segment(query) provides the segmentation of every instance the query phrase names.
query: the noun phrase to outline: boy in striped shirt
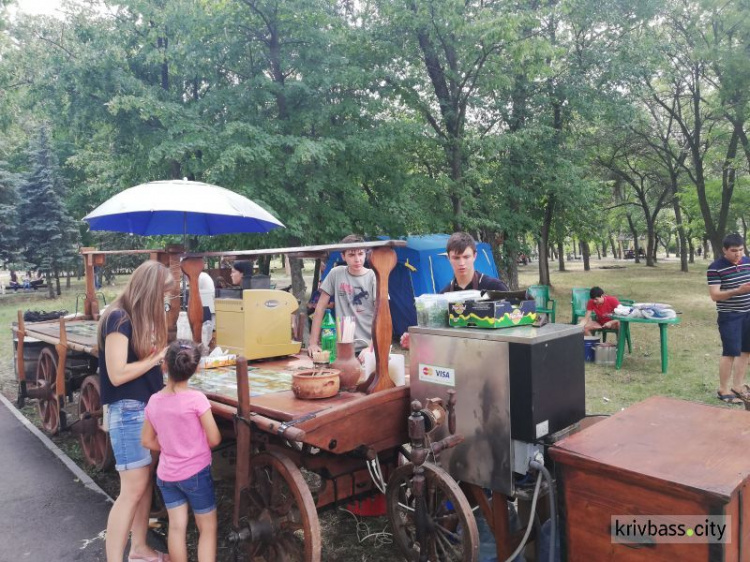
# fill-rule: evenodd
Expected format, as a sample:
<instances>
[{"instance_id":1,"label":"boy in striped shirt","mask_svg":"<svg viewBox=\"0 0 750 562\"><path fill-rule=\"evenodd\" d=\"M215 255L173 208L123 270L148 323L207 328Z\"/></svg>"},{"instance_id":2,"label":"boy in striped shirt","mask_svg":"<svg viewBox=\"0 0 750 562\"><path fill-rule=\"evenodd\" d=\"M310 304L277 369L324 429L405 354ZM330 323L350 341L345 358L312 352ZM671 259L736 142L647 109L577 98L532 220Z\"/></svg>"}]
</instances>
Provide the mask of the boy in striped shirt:
<instances>
[{"instance_id":1,"label":"boy in striped shirt","mask_svg":"<svg viewBox=\"0 0 750 562\"><path fill-rule=\"evenodd\" d=\"M710 297L716 303L718 315L718 325L722 343L722 354L719 367L719 387L716 397L726 403L742 403L735 395L749 393L750 389L744 382L746 369L750 355L750 260L744 254L744 239L738 234L729 234L723 241L723 256L712 263L706 271Z\"/></svg>"}]
</instances>

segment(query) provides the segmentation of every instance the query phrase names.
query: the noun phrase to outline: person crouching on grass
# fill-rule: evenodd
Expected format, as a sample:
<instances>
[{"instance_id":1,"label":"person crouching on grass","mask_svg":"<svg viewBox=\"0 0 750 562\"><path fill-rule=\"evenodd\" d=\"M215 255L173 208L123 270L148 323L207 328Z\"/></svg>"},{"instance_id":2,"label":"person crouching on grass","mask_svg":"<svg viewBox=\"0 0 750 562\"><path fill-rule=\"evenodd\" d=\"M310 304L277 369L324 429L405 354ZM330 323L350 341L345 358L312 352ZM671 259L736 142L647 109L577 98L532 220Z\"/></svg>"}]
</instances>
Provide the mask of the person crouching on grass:
<instances>
[{"instance_id":1,"label":"person crouching on grass","mask_svg":"<svg viewBox=\"0 0 750 562\"><path fill-rule=\"evenodd\" d=\"M217 514L214 487L210 472L211 462L211 448L217 446L221 441L220 433L211 411L209 401L203 393L188 388L188 380L195 373L201 357L198 349L191 340L177 340L168 347L165 358L168 371L168 381L163 390L151 396L145 410L145 420L141 437L143 446L154 451L161 451L160 461L157 470L157 483L168 511L169 525L168 540L169 554L172 562L187 562L186 534L188 521L188 505L192 508L199 532L198 551L198 562L212 562L216 560L217 540Z\"/></svg>"}]
</instances>

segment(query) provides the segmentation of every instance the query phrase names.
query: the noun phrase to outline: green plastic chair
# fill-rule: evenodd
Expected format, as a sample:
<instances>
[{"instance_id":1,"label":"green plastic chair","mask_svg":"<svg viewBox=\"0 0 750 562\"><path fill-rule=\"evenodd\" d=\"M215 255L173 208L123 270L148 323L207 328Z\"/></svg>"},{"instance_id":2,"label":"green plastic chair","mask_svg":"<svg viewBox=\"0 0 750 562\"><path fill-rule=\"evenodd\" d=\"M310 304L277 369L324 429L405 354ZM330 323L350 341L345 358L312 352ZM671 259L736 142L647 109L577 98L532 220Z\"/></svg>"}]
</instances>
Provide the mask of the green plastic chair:
<instances>
[{"instance_id":1,"label":"green plastic chair","mask_svg":"<svg viewBox=\"0 0 750 562\"><path fill-rule=\"evenodd\" d=\"M535 301L535 307L537 312L545 313L549 315L552 323L555 323L556 315L556 300L550 298L550 293L549 286L545 285L533 285L528 288L528 293Z\"/></svg>"},{"instance_id":2,"label":"green plastic chair","mask_svg":"<svg viewBox=\"0 0 750 562\"><path fill-rule=\"evenodd\" d=\"M590 298L590 288L576 287L572 289L571 307L572 305L572 324L576 324L585 316L587 303Z\"/></svg>"}]
</instances>

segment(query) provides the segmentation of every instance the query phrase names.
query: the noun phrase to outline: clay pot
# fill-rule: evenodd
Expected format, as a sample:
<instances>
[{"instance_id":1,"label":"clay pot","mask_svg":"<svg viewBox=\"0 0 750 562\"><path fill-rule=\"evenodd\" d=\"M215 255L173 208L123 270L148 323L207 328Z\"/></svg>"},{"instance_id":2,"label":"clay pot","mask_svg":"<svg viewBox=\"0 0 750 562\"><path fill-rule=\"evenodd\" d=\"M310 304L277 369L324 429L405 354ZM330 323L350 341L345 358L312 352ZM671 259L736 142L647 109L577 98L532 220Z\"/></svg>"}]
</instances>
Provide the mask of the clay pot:
<instances>
[{"instance_id":1,"label":"clay pot","mask_svg":"<svg viewBox=\"0 0 750 562\"><path fill-rule=\"evenodd\" d=\"M362 366L355 355L354 347L354 343L347 343L337 342L336 346L336 359L331 366L340 371L340 383L342 390L349 391L354 391L358 382L362 375Z\"/></svg>"},{"instance_id":2,"label":"clay pot","mask_svg":"<svg viewBox=\"0 0 750 562\"><path fill-rule=\"evenodd\" d=\"M335 369L324 369L322 370L310 369L293 373L292 378L292 390L297 398L302 399L315 399L328 398L334 396L338 393L340 385L339 375L339 371Z\"/></svg>"}]
</instances>

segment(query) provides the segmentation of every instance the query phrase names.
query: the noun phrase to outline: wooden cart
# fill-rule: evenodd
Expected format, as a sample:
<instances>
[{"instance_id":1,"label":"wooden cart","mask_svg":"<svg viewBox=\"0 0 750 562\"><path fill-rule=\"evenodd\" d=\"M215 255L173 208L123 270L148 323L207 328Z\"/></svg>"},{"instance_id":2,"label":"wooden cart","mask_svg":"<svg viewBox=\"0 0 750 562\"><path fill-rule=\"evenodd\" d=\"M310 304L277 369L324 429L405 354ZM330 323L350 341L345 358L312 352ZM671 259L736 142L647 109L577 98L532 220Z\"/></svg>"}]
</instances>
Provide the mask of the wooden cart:
<instances>
[{"instance_id":1,"label":"wooden cart","mask_svg":"<svg viewBox=\"0 0 750 562\"><path fill-rule=\"evenodd\" d=\"M384 491L395 540L407 559L475 561L478 555L478 533L471 507L455 481L433 462L442 449L458 444L462 438L452 433L440 442L430 442L429 432L443 422L455 427L452 405L435 400L423 405L410 400L409 386L395 387L387 372L392 329L388 300L388 277L396 262L394 247L404 243L396 241L364 243L371 251L370 261L377 277L376 309L373 332L376 361L376 372L354 392L341 392L330 399L300 400L284 385L261 391L257 371L273 371L277 380L295 369L311 367L308 358L297 356L279 361L253 363L249 373L247 363L241 359L229 380L235 380L217 390L206 385L216 375L205 372L195 378L194 385L207 394L224 434L237 439L237 457L232 540L254 560L319 562L322 548L317 510ZM94 292L93 266L102 265L107 252L84 251L87 279L86 319L25 326L21 316L17 325L20 398L37 397L45 427L50 433L68 425L60 410L71 388L80 388L79 418L69 425L78 425L87 458L101 468L112 462L107 434L101 430L101 412L96 364L95 329L86 340L79 335L94 324L99 312ZM246 257L284 253L299 258L363 245L356 244L208 254L153 253L152 257L168 265L179 276L183 270L194 288L205 256L233 255ZM28 335L51 344L40 356L37 384L27 386L23 376L23 341ZM188 314L197 338L202 309L198 290L190 291ZM68 361L78 352L92 359L79 385Z\"/></svg>"}]
</instances>

